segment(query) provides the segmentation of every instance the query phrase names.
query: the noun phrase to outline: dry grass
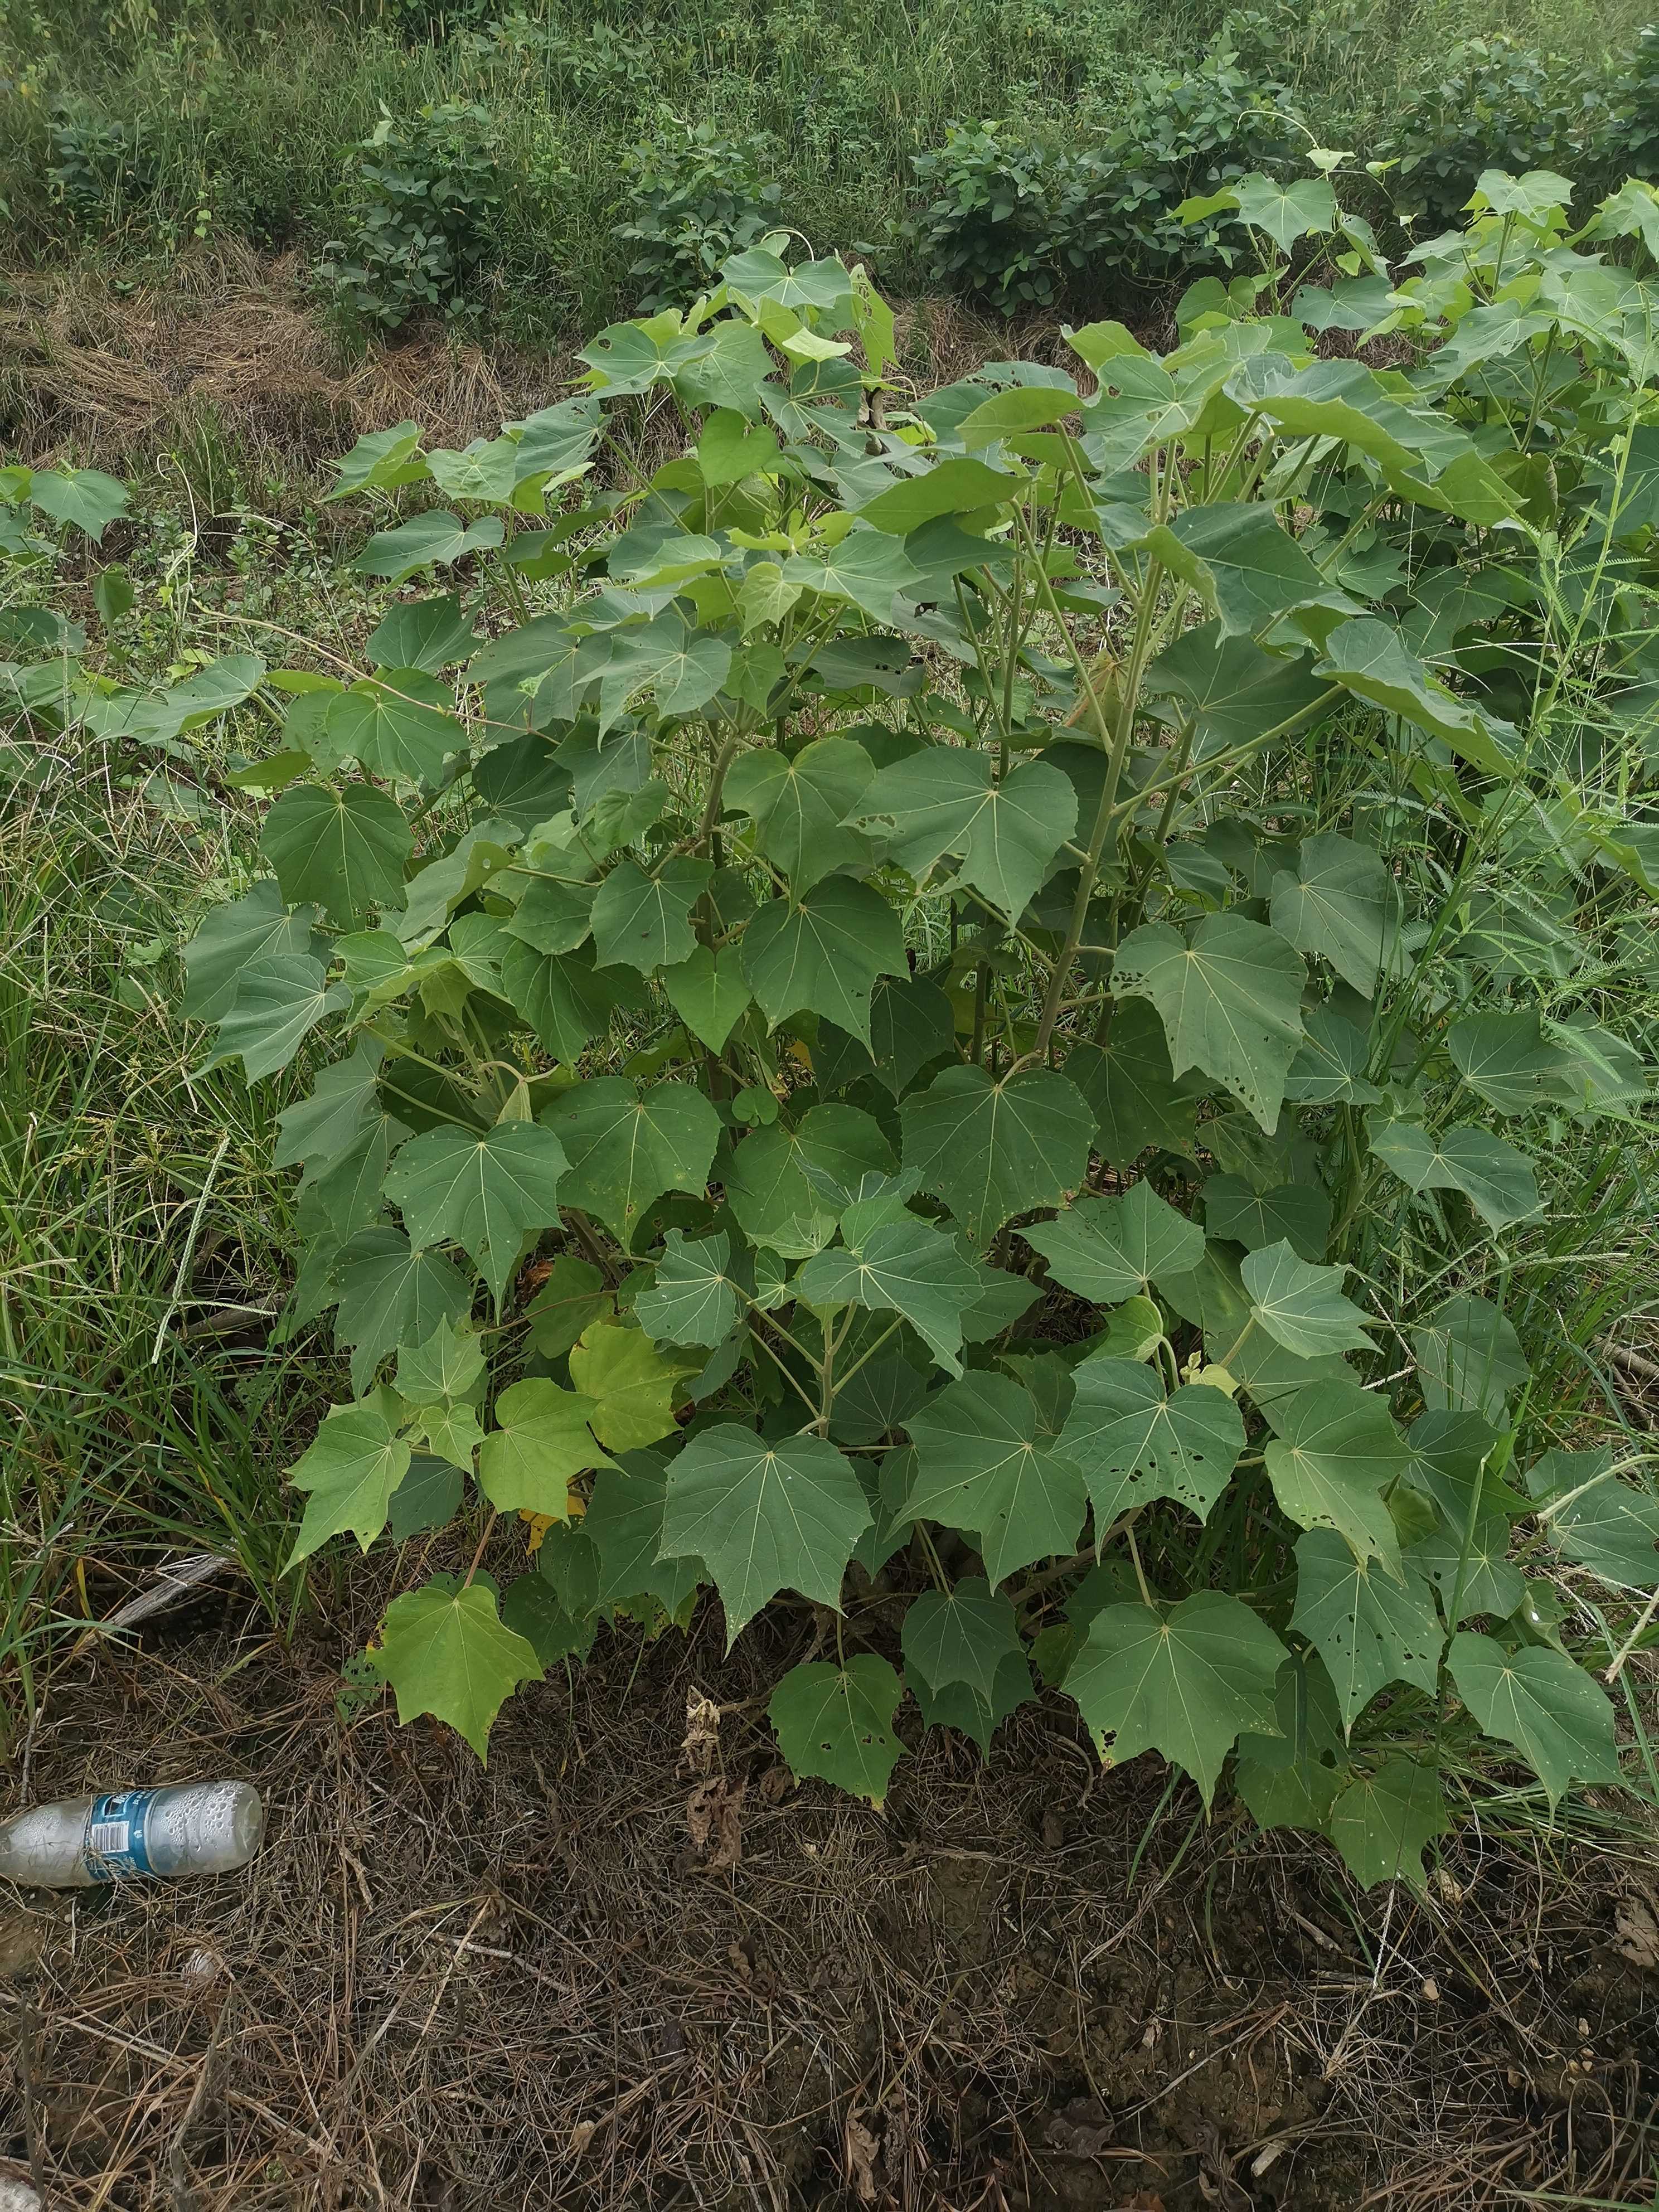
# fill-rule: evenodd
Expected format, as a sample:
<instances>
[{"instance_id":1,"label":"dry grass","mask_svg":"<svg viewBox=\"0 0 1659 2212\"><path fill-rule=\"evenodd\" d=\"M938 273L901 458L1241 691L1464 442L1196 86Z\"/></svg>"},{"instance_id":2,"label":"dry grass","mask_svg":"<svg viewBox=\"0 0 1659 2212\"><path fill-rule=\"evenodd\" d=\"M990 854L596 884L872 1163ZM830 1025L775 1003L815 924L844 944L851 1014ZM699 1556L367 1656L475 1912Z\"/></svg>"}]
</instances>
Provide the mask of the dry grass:
<instances>
[{"instance_id":1,"label":"dry grass","mask_svg":"<svg viewBox=\"0 0 1659 2212\"><path fill-rule=\"evenodd\" d=\"M356 1577L345 1619L280 1650L239 1613L60 1677L29 1747L24 1786L37 1798L128 1778L242 1772L269 1793L270 1839L247 1878L19 1901L0 1927L7 2151L37 2169L59 2212L341 2212L341 2208L855 2207L1342 2206L1423 2212L1569 2201L1635 2205L1654 2142L1656 1977L1619 1955L1620 1900L1659 1902L1659 1852L1617 1863L1581 1845L1465 1837L1430 1896L1352 1891L1324 1848L1202 1817L1188 1784L1160 1809L1165 1775L1151 1761L1103 1776L1069 1712L1031 1707L1005 1730L994 1764L933 1737L900 1771L884 1816L787 1779L761 1717L765 1687L814 1632L808 1615L753 1630L728 1662L712 1622L647 1649L603 1643L587 1673L521 1694L497 1725L488 1769L430 1723L400 1731L379 1702L342 1723L336 1671L381 1595ZM681 1759L689 1698L708 1692L722 1709L710 1789Z\"/></svg>"}]
</instances>

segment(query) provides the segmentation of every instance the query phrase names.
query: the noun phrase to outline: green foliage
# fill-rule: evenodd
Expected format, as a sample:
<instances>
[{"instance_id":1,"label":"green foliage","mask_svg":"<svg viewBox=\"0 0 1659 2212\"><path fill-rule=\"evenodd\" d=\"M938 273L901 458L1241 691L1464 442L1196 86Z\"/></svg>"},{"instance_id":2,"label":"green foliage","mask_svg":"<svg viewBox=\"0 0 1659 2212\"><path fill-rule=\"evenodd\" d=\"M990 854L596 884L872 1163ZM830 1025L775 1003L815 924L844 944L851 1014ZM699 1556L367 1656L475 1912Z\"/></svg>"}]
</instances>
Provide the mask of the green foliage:
<instances>
[{"instance_id":1,"label":"green foliage","mask_svg":"<svg viewBox=\"0 0 1659 2212\"><path fill-rule=\"evenodd\" d=\"M494 130L489 112L477 104L447 101L425 107L406 123L385 114L356 150L348 190L346 236L326 246L317 274L338 303L366 324L392 331L424 309L454 317L465 310L469 281L489 252L492 222L501 204Z\"/></svg>"},{"instance_id":2,"label":"green foliage","mask_svg":"<svg viewBox=\"0 0 1659 2212\"><path fill-rule=\"evenodd\" d=\"M759 245L777 222L781 187L764 176L772 149L764 135L736 141L720 137L709 125L701 124L679 137L638 145L627 155L623 167L631 213L614 234L635 252L628 273L637 287L641 312L683 306L708 286L732 253Z\"/></svg>"},{"instance_id":3,"label":"green foliage","mask_svg":"<svg viewBox=\"0 0 1659 2212\"><path fill-rule=\"evenodd\" d=\"M770 1705L790 1764L881 1800L899 1757L900 1655L923 1719L986 1744L1030 1692L1030 1638L1115 1758L1158 1752L1213 1796L1231 1759L1258 1817L1323 1827L1361 1879L1417 1878L1479 1752L1535 1773L1540 1803L1617 1768L1610 1705L1587 1677L1657 1578L1653 1494L1618 1462L1529 1459L1575 1403L1537 1284L1559 1281L1649 1089L1640 1042L1621 1032L1615 956L1650 897L1643 775L1575 780L1590 732L1639 667L1654 526L1638 410L1650 369L1646 286L1598 265L1596 232L1636 204L1626 192L1574 244L1543 182L1488 176L1468 231L1419 258L1389 307L1411 368L1331 374L1293 317L1208 316L1162 359L1103 325L1076 334L1103 388L968 378L882 428L866 412L881 307L839 264L741 252L692 308L611 328L586 349L582 393L462 457L402 429L363 441L340 479L400 531L449 498L469 540L428 618L401 614L383 647L431 665L373 679L447 725L442 744L396 741L299 671L210 671L167 699L112 700L69 649L7 671L31 718L143 750L267 684L287 782L264 817L270 876L208 918L187 953L185 1010L264 1080L305 1048L315 1075L282 1116L282 1158L302 1167L300 1322L334 1311L355 1391L296 1468L306 1552L335 1529L369 1544L443 1459L478 1558L495 1510L554 1522L554 1596L439 1581L394 1600L377 1658L404 1712L438 1711L478 1743L512 1685L621 1619L678 1618L711 1585L732 1638L766 1611L810 1608L816 1645ZM1601 1644L1543 1645L1526 1621L1516 1540L1604 1577ZM1553 884L1557 962L1477 904L1525 862ZM1243 178L1227 212L1269 242L1287 194ZM1541 308L1495 320L1481 305L1500 266ZM1606 1163L1583 1189L1560 1180L1566 1130ZM638 426L678 414L678 451L641 463ZM551 534L581 557L529 574ZM1525 1170L1539 1207L1492 1203ZM1224 691L1215 669L1276 665Z\"/></svg>"}]
</instances>

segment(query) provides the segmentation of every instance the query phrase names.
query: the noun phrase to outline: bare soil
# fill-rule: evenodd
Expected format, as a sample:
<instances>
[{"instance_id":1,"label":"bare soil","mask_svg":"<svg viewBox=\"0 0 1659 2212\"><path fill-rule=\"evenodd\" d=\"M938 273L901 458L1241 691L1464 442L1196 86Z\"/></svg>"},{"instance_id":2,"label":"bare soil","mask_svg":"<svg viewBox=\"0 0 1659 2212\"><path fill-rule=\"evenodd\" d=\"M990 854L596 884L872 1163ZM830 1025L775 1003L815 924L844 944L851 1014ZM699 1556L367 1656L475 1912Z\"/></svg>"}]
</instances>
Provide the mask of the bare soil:
<instances>
[{"instance_id":1,"label":"bare soil","mask_svg":"<svg viewBox=\"0 0 1659 2212\"><path fill-rule=\"evenodd\" d=\"M1006 1724L987 1765L970 1745L928 1737L878 1813L789 1778L763 1717L768 1686L819 1633L810 1615L758 1625L725 1657L718 1612L649 1646L604 1633L587 1670L520 1693L496 1725L488 1768L432 1722L402 1729L378 1696L342 1714L339 1675L378 1596L357 1581L362 1620L313 1619L284 1646L235 1598L210 1600L121 1654L105 1648L59 1680L12 1776L9 1804L138 1781L242 1774L267 1793L268 1840L248 1874L193 1882L0 1897L0 2152L64 2212L345 2212L890 2206L993 2212L1024 2208L1455 2208L1542 2204L1650 2205L1659 2082L1659 1857L1604 1856L1583 1840L1466 1832L1418 1898L1402 1886L1359 1893L1324 1846L1203 1809L1153 1759L1103 1771L1069 1708L1045 1701Z\"/></svg>"}]
</instances>

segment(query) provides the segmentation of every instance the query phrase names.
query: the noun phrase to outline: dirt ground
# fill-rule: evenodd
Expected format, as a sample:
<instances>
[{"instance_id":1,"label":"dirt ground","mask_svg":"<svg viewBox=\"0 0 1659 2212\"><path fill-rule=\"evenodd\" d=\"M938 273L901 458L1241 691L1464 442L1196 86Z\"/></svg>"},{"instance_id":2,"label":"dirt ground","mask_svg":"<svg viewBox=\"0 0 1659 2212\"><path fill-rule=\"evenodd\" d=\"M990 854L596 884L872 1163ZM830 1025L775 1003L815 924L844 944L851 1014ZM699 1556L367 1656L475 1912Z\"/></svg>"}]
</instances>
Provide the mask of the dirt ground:
<instances>
[{"instance_id":1,"label":"dirt ground","mask_svg":"<svg viewBox=\"0 0 1659 2212\"><path fill-rule=\"evenodd\" d=\"M812 1638L811 1617L761 1626L723 1658L719 1615L648 1646L603 1635L587 1671L520 1693L497 1723L488 1768L431 1722L401 1730L380 1698L341 1714L339 1669L369 1621L311 1620L285 1648L233 1593L62 1676L9 1780L10 1804L130 1782L240 1774L267 1793L268 1840L248 1875L82 1893L0 1893L0 2149L57 2212L438 2212L891 2206L969 2212L1035 2208L1430 2208L1652 2203L1659 2076L1659 1843L1645 1865L1576 1843L1465 1834L1418 1900L1404 1887L1357 1893L1324 1847L1202 1808L1153 1759L1103 1772L1072 1712L1054 1699L1015 1717L987 1765L959 1738L902 1765L883 1814L789 1780L762 1716L765 1688ZM684 1753L688 1705L720 1706L706 1776Z\"/></svg>"}]
</instances>

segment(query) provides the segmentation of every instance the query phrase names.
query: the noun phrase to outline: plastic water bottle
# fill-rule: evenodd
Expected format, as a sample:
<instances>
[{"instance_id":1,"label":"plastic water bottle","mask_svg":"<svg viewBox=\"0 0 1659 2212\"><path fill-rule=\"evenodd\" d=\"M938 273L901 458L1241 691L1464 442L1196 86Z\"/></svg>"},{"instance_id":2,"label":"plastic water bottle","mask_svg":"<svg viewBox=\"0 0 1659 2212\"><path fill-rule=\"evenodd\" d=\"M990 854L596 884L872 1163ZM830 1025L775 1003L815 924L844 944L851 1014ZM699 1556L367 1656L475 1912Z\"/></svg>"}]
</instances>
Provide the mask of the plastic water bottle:
<instances>
[{"instance_id":1,"label":"plastic water bottle","mask_svg":"<svg viewBox=\"0 0 1659 2212\"><path fill-rule=\"evenodd\" d=\"M232 1871L246 1864L260 1847L265 1817L258 1792L245 1781L222 1781L106 1793L36 1807L0 1824L0 1875L21 1885L52 1888L90 1887L144 1877L172 1877Z\"/></svg>"}]
</instances>

